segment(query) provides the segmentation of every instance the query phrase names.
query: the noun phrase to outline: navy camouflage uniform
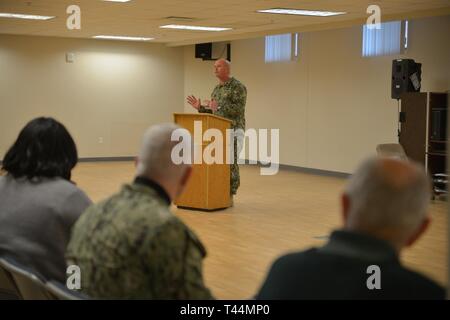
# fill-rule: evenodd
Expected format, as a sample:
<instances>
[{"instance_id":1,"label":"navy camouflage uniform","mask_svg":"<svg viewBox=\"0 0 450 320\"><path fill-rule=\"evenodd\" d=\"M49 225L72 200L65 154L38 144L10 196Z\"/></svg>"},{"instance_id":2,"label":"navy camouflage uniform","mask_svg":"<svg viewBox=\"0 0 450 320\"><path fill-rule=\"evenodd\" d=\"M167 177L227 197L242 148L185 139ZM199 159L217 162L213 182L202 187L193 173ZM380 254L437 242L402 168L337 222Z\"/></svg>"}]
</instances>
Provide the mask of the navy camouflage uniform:
<instances>
[{"instance_id":1,"label":"navy camouflage uniform","mask_svg":"<svg viewBox=\"0 0 450 320\"><path fill-rule=\"evenodd\" d=\"M217 101L218 109L214 112L210 109L203 106L199 107L199 112L204 113L209 113L226 118L232 121L231 129L237 130L238 129L245 131L245 107L247 95L247 89L242 83L233 77L231 77L228 81L223 84L218 84L214 89L211 96L213 100ZM236 194L237 190L240 185L240 181L239 168L237 162L237 158L239 153L242 148L243 136L234 138L234 161L231 166L230 189L232 195Z\"/></svg>"},{"instance_id":2,"label":"navy camouflage uniform","mask_svg":"<svg viewBox=\"0 0 450 320\"><path fill-rule=\"evenodd\" d=\"M125 185L119 193L102 202L88 208L74 226L66 254L67 265L79 265L81 272L81 291L94 298L145 299L212 299L212 294L204 285L202 273L202 261L206 254L206 250L195 234L178 218L169 209L170 199L164 190L157 184L143 177L137 177L134 183Z\"/></svg>"}]
</instances>

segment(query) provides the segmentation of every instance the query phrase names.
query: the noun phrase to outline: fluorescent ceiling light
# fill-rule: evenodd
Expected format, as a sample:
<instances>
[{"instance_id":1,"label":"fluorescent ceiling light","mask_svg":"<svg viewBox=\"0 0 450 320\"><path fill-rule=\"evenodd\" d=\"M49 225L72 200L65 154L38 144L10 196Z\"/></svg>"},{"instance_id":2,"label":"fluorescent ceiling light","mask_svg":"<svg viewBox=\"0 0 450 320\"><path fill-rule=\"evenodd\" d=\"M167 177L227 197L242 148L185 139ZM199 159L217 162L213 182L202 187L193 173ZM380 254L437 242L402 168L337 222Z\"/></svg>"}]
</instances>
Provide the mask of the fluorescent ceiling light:
<instances>
[{"instance_id":1,"label":"fluorescent ceiling light","mask_svg":"<svg viewBox=\"0 0 450 320\"><path fill-rule=\"evenodd\" d=\"M138 41L149 41L154 39L155 38L145 37L137 37L121 36L117 36L102 35L98 35L93 37L93 38L100 39L119 40Z\"/></svg>"},{"instance_id":2,"label":"fluorescent ceiling light","mask_svg":"<svg viewBox=\"0 0 450 320\"><path fill-rule=\"evenodd\" d=\"M54 16L50 16L32 15L24 14L6 13L0 13L0 18L13 18L20 19L39 20L47 20L51 19L56 17Z\"/></svg>"},{"instance_id":3,"label":"fluorescent ceiling light","mask_svg":"<svg viewBox=\"0 0 450 320\"><path fill-rule=\"evenodd\" d=\"M102 1L116 2L128 2L132 0L104 0Z\"/></svg>"},{"instance_id":4,"label":"fluorescent ceiling light","mask_svg":"<svg viewBox=\"0 0 450 320\"><path fill-rule=\"evenodd\" d=\"M319 16L322 17L346 14L346 12L339 12L321 11L317 11L305 10L295 9L273 8L274 9L257 10L257 12L262 13L284 14L293 15Z\"/></svg>"},{"instance_id":5,"label":"fluorescent ceiling light","mask_svg":"<svg viewBox=\"0 0 450 320\"><path fill-rule=\"evenodd\" d=\"M166 25L160 26L160 28L173 29L189 30L200 31L222 31L231 30L231 28L211 27L196 26L178 25L172 24L174 25Z\"/></svg>"}]
</instances>

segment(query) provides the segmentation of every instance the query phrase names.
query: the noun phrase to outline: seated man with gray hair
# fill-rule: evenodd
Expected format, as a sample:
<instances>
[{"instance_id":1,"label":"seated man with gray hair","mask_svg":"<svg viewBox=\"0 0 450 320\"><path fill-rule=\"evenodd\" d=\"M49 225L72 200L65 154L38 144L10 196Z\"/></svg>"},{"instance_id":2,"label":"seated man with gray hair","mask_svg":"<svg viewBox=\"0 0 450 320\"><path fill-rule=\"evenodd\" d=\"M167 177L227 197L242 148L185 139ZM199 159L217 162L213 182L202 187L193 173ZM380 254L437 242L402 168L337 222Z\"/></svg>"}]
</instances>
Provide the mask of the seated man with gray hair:
<instances>
[{"instance_id":1,"label":"seated man with gray hair","mask_svg":"<svg viewBox=\"0 0 450 320\"><path fill-rule=\"evenodd\" d=\"M205 286L202 273L202 261L206 254L206 250L195 234L178 218L169 209L170 203L180 195L190 176L191 168L189 164L174 164L171 158L172 149L179 141L171 141L172 132L181 128L174 124L164 124L151 127L145 134L137 163L137 172L133 183L125 185L120 192L103 201L88 208L82 215L74 227L66 255L67 265L79 265L81 272L81 291L93 298L146 299L212 299L211 293ZM191 141L191 136L185 130L182 135L183 141Z\"/></svg>"},{"instance_id":2,"label":"seated man with gray hair","mask_svg":"<svg viewBox=\"0 0 450 320\"><path fill-rule=\"evenodd\" d=\"M413 244L425 232L430 220L427 210L430 199L430 182L423 168L415 163L381 157L367 160L350 179L341 200L344 228L333 232L327 244L320 248L314 248L298 253L288 254L278 259L273 265L260 291L257 295L257 299L444 299L445 295L444 289L424 276L406 268L400 263L399 256L402 249Z\"/></svg>"}]
</instances>

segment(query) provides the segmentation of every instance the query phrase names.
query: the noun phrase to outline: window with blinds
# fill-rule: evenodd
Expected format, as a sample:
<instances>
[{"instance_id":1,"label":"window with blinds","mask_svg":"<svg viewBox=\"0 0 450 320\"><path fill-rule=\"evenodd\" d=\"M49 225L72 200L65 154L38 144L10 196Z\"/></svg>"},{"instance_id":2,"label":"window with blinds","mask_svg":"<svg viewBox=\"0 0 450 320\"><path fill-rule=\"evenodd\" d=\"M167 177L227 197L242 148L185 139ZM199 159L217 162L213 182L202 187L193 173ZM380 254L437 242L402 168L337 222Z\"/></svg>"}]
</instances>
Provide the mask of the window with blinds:
<instances>
[{"instance_id":1,"label":"window with blinds","mask_svg":"<svg viewBox=\"0 0 450 320\"><path fill-rule=\"evenodd\" d=\"M379 29L375 28L375 25L363 25L362 54L363 57L368 57L397 54L400 54L402 49L402 21L393 21L389 22L381 23ZM407 34L407 22L405 22L404 35L405 40L404 43L404 48L406 48L408 35Z\"/></svg>"},{"instance_id":2,"label":"window with blinds","mask_svg":"<svg viewBox=\"0 0 450 320\"><path fill-rule=\"evenodd\" d=\"M299 41L297 33L293 34L288 33L290 34L270 35L265 37L265 62L268 63L276 62L289 61L294 60L298 55L298 43Z\"/></svg>"}]
</instances>

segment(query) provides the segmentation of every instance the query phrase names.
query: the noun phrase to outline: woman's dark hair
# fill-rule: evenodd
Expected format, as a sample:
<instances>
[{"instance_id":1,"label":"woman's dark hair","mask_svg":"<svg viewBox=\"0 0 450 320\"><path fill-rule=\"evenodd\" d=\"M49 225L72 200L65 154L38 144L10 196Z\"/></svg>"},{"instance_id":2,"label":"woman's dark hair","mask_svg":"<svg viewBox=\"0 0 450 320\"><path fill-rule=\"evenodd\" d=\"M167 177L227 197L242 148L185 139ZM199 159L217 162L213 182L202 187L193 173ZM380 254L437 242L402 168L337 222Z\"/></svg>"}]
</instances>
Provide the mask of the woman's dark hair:
<instances>
[{"instance_id":1,"label":"woman's dark hair","mask_svg":"<svg viewBox=\"0 0 450 320\"><path fill-rule=\"evenodd\" d=\"M61 177L69 181L71 176L71 171L76 164L78 159L76 146L71 136L65 127L60 123L52 118L39 117L29 122L20 132L18 138L8 151L3 160L2 168L16 178L23 177L30 179L37 177Z\"/></svg>"}]
</instances>

